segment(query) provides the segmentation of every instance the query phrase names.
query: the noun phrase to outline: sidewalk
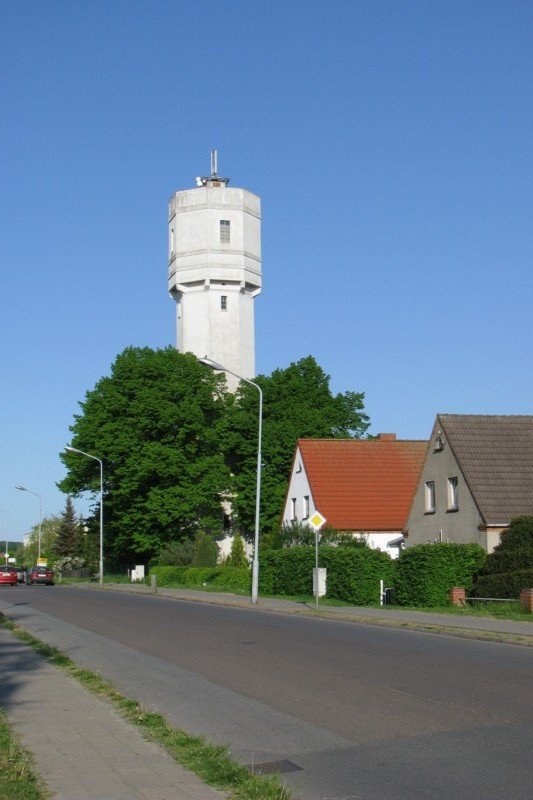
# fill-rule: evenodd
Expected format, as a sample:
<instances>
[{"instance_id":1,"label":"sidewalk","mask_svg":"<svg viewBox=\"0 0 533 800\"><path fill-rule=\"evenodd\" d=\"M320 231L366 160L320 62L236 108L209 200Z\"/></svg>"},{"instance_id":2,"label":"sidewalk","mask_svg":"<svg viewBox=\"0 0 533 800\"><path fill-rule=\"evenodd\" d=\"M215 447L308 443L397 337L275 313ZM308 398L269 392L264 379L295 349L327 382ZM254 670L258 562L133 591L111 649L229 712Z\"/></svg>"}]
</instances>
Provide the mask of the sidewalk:
<instances>
[{"instance_id":1,"label":"sidewalk","mask_svg":"<svg viewBox=\"0 0 533 800\"><path fill-rule=\"evenodd\" d=\"M487 638L495 638L495 634L525 638L530 638L533 646L533 614L531 622L456 614L440 614L420 611L381 607L334 606L319 603L319 612L320 617L370 624L388 625L396 627L411 627L418 630L422 629L470 636L487 634ZM315 603L306 603L276 598L260 598L257 607L251 605L250 598L234 594L162 587L157 589L157 596L172 599L216 604L270 612L311 615L317 615ZM152 594L151 588L142 583L122 584L104 584L104 591L119 591L143 594Z\"/></svg>"},{"instance_id":2,"label":"sidewalk","mask_svg":"<svg viewBox=\"0 0 533 800\"><path fill-rule=\"evenodd\" d=\"M158 745L144 739L136 726L125 721L110 704L87 691L75 680L50 664L32 649L0 625L0 659L2 666L0 685L0 705L5 711L10 723L19 735L23 746L33 754L36 771L44 780L56 800L222 800L227 796L205 785L198 777L181 767Z\"/></svg>"}]
</instances>

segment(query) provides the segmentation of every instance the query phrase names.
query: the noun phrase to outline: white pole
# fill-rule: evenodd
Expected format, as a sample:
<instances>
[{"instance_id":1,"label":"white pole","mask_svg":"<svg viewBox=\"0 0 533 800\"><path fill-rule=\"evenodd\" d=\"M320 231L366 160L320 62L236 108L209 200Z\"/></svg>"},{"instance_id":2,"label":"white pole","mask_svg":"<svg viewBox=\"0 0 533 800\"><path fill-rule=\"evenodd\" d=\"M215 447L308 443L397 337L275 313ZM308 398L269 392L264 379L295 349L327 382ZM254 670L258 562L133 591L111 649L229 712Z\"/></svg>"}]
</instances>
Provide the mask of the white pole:
<instances>
[{"instance_id":1,"label":"white pole","mask_svg":"<svg viewBox=\"0 0 533 800\"><path fill-rule=\"evenodd\" d=\"M380 606L383 606L384 604L384 582L381 578L380 583Z\"/></svg>"},{"instance_id":2,"label":"white pole","mask_svg":"<svg viewBox=\"0 0 533 800\"><path fill-rule=\"evenodd\" d=\"M98 462L100 466L100 524L99 547L99 584L100 588L103 588L103 532L104 528L103 521L103 463L101 459L95 456L70 446L65 446L65 450L78 453L90 458Z\"/></svg>"},{"instance_id":3,"label":"white pole","mask_svg":"<svg viewBox=\"0 0 533 800\"><path fill-rule=\"evenodd\" d=\"M316 608L318 611L319 605L319 589L318 556L319 534L318 528L315 528L315 592Z\"/></svg>"},{"instance_id":4,"label":"white pole","mask_svg":"<svg viewBox=\"0 0 533 800\"><path fill-rule=\"evenodd\" d=\"M38 537L38 562L41 557L41 551L42 529L42 496L38 493L34 491L30 490L25 487L17 485L15 488L19 490L27 492L39 498L39 514Z\"/></svg>"},{"instance_id":5,"label":"white pole","mask_svg":"<svg viewBox=\"0 0 533 800\"><path fill-rule=\"evenodd\" d=\"M259 395L257 464L256 477L256 494L255 517L254 542L254 552L252 564L252 585L251 600L252 604L258 604L259 562L259 533L260 511L261 483L262 439L262 417L263 395L262 391L259 385L250 379L246 378L216 362L206 357L207 358L199 358L198 361L213 370L226 372L234 376L257 389Z\"/></svg>"}]
</instances>

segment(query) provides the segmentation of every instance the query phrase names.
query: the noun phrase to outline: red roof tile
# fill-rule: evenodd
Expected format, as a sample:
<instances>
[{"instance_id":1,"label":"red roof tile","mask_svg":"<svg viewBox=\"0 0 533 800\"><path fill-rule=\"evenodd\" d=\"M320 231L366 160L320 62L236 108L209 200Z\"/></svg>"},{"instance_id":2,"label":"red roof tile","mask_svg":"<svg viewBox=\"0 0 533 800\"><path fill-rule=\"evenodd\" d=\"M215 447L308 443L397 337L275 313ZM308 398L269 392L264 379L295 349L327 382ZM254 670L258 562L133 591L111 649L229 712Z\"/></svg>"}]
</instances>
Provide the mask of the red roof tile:
<instances>
[{"instance_id":1,"label":"red roof tile","mask_svg":"<svg viewBox=\"0 0 533 800\"><path fill-rule=\"evenodd\" d=\"M326 517L328 526L339 530L360 531L396 531L404 528L428 447L428 441L385 440L366 440L300 439L298 444L316 508Z\"/></svg>"}]
</instances>

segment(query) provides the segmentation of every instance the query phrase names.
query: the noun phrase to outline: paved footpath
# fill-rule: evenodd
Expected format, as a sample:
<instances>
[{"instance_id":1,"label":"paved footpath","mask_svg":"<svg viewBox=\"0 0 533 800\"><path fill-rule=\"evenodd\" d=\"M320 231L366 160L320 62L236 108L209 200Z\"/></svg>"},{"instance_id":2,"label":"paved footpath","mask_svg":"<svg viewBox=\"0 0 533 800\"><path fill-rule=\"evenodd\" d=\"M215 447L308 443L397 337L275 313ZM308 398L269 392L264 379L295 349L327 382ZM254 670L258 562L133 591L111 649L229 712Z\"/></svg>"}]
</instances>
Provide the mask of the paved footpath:
<instances>
[{"instance_id":1,"label":"paved footpath","mask_svg":"<svg viewBox=\"0 0 533 800\"><path fill-rule=\"evenodd\" d=\"M36 769L56 800L222 800L226 795L211 789L196 776L179 765L158 745L144 739L136 726L124 720L108 702L90 693L74 679L50 664L30 647L17 639L9 630L0 625L0 705L5 711L11 725L18 733L24 747L33 754Z\"/></svg>"}]
</instances>

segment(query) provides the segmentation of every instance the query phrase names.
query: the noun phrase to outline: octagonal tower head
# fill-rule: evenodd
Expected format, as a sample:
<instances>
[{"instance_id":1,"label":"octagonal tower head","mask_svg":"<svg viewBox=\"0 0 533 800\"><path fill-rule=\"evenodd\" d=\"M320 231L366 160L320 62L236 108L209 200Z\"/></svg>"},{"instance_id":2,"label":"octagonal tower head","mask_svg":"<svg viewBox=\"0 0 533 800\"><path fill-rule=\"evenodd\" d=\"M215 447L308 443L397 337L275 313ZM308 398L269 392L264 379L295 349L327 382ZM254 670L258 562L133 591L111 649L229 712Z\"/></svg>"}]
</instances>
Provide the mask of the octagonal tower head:
<instances>
[{"instance_id":1,"label":"octagonal tower head","mask_svg":"<svg viewBox=\"0 0 533 800\"><path fill-rule=\"evenodd\" d=\"M196 178L196 188L177 191L169 201L169 291L177 304L177 347L180 352L191 352L198 357L208 357L247 379L255 376L254 300L261 290L261 235L260 197L244 189L228 187L229 179L218 176L217 151L211 151L211 175ZM227 373L228 386L234 390L239 380Z\"/></svg>"}]
</instances>

